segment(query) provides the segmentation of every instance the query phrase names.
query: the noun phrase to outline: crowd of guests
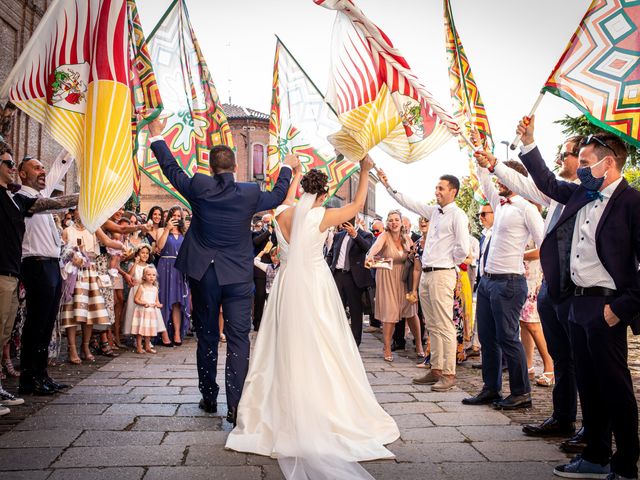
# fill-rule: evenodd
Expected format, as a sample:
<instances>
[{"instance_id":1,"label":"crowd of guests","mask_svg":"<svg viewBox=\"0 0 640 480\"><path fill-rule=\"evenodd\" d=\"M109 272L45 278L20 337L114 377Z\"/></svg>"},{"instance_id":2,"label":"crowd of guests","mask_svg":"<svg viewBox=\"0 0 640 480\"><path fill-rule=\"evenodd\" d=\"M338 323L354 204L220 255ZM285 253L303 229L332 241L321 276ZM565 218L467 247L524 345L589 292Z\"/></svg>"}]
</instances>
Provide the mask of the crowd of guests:
<instances>
[{"instance_id":1,"label":"crowd of guests","mask_svg":"<svg viewBox=\"0 0 640 480\"><path fill-rule=\"evenodd\" d=\"M10 145L0 141L0 221L4 232L0 249L0 344L2 348L2 368L0 382L8 376L19 378L18 394L50 395L69 387L52 379L46 369L59 357L63 337L67 338L68 362L75 364L95 361L95 355L116 356L124 349L133 348L137 354L156 353L155 346L178 347L191 331L190 314L190 293L184 275L174 268L175 259L190 223L190 213L177 205L166 211L156 205L146 214L137 214L120 208L93 234L84 227L76 207L78 196L49 198L53 188L48 184L44 165L36 158L26 157L18 164L14 161ZM0 386L0 416L11 412L8 407L24 403L24 399L10 393ZM15 358L19 359L19 369L14 366Z\"/></svg>"},{"instance_id":2,"label":"crowd of guests","mask_svg":"<svg viewBox=\"0 0 640 480\"><path fill-rule=\"evenodd\" d=\"M637 256L640 236L640 197L620 175L628 154L625 144L612 134L567 138L557 158L559 181L547 167L533 141L533 122L525 118L517 128L523 139L520 161L498 161L489 151L476 151L477 175L484 200L478 204L477 218L482 227L480 235L473 235L468 216L456 203L461 181L453 175L441 175L435 189L435 204L428 205L394 189L383 170L377 170L382 183L398 204L420 216L416 231L398 209L367 227L358 216L331 229L325 244L325 256L348 315L355 344L360 345L363 333L382 333L384 362L394 362L394 351L406 348L406 332L410 331L419 368L428 369L412 381L440 393L455 387L457 365L471 357L481 357L483 388L475 395L461 401L468 406L492 404L495 409L514 410L532 406L531 383L553 388L553 411L546 421L522 427L526 436L568 436L561 449L581 454L553 472L568 478L636 479L639 452L637 406L627 362L627 327L640 334ZM155 345L180 346L190 329L190 292L183 274L173 267L191 219L182 207L152 208L146 216L119 209L93 235L84 228L76 210L55 216L45 212L70 206L74 198L49 199L44 167L37 159L26 158L17 166L8 145L0 142L0 221L9 233L0 244L0 338L4 374L20 377L19 393L49 395L67 387L50 378L46 370L50 350L55 351L55 324L67 334L70 363L94 360L96 354L115 356L131 337L137 354L156 353ZM280 266L274 216L267 214L253 218L254 280L253 328L258 332L269 291ZM0 415L24 401L0 388ZM12 344L20 357L20 373L11 362ZM534 349L542 359L543 371L535 374ZM25 309L18 309L19 284L24 288ZM576 432L578 396L584 425ZM503 396L503 370L507 369L509 396ZM363 329L363 316L369 316L369 326ZM616 439L616 452L612 453L612 432ZM224 311L218 313L222 333Z\"/></svg>"}]
</instances>

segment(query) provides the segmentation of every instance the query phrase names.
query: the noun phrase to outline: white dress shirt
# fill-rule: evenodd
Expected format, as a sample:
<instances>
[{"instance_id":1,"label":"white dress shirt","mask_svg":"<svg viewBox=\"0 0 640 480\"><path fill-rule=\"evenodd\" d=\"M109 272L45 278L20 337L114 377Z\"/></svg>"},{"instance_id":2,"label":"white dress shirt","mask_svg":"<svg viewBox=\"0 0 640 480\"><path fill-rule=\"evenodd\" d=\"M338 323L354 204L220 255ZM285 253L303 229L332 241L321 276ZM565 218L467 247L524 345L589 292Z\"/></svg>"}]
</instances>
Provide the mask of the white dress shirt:
<instances>
[{"instance_id":1,"label":"white dress shirt","mask_svg":"<svg viewBox=\"0 0 640 480\"><path fill-rule=\"evenodd\" d=\"M554 222L558 220L565 205L563 205L545 195L536 186L534 181L530 176L526 177L523 175L499 162L494 166L494 175L506 186L511 190L524 198L547 208L547 214L544 223L544 228L545 236L554 225L551 225L551 220L555 218ZM521 145L520 149L523 155L528 153L536 147L535 142L526 146ZM573 183L579 184L581 182L576 178ZM559 212L555 213L558 208Z\"/></svg>"},{"instance_id":2,"label":"white dress shirt","mask_svg":"<svg viewBox=\"0 0 640 480\"><path fill-rule=\"evenodd\" d=\"M488 171L484 168L478 167L478 176L483 193L488 200L494 212L494 220L491 244L486 262L486 272L494 274L524 274L523 256L528 240L532 237L535 243L539 248L543 239L544 227L542 218L535 206L523 198L517 195L510 197L510 202L501 206L501 197L493 183Z\"/></svg>"},{"instance_id":3,"label":"white dress shirt","mask_svg":"<svg viewBox=\"0 0 640 480\"><path fill-rule=\"evenodd\" d=\"M37 256L56 258L60 258L61 241L59 233L54 221L52 214L44 213L25 218L25 233L22 246L22 258ZM19 193L32 198L41 196L39 192L32 188L23 185Z\"/></svg>"},{"instance_id":4,"label":"white dress shirt","mask_svg":"<svg viewBox=\"0 0 640 480\"><path fill-rule=\"evenodd\" d=\"M352 240L351 236L347 233L346 233L341 246L336 264L336 269L344 269L346 261L349 245ZM358 227L356 225L356 233Z\"/></svg>"},{"instance_id":5,"label":"white dress shirt","mask_svg":"<svg viewBox=\"0 0 640 480\"><path fill-rule=\"evenodd\" d=\"M479 257L479 272L481 277L484 275L485 257L487 254L487 248L489 247L489 243L491 239L492 235L493 228L483 230L484 240L481 249Z\"/></svg>"},{"instance_id":6,"label":"white dress shirt","mask_svg":"<svg viewBox=\"0 0 640 480\"><path fill-rule=\"evenodd\" d=\"M622 179L622 177L601 191L604 200L597 199L585 205L578 211L572 239L570 266L572 280L578 287L604 287L612 289L617 289L614 281L602 264L598 256L596 246L596 230L610 198Z\"/></svg>"},{"instance_id":7,"label":"white dress shirt","mask_svg":"<svg viewBox=\"0 0 640 480\"><path fill-rule=\"evenodd\" d=\"M467 215L453 202L441 208L437 205L427 205L416 201L401 193L388 188L388 191L393 198L404 207L430 220L430 226L426 237L422 262L422 267L452 268L465 260L470 252L468 221Z\"/></svg>"}]
</instances>

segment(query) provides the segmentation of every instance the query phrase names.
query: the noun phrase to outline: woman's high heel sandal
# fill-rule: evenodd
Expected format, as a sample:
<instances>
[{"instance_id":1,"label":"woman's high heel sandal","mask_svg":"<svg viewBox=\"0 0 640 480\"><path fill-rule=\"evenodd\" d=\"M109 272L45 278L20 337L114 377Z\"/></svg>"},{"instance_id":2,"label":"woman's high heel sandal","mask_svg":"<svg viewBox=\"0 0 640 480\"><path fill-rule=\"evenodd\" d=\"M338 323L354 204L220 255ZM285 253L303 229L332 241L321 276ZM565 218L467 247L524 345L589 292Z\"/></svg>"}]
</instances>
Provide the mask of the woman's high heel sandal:
<instances>
[{"instance_id":1,"label":"woman's high heel sandal","mask_svg":"<svg viewBox=\"0 0 640 480\"><path fill-rule=\"evenodd\" d=\"M6 359L4 363L4 366L6 370L8 375L12 377L20 377L20 372L15 369L10 359Z\"/></svg>"}]
</instances>

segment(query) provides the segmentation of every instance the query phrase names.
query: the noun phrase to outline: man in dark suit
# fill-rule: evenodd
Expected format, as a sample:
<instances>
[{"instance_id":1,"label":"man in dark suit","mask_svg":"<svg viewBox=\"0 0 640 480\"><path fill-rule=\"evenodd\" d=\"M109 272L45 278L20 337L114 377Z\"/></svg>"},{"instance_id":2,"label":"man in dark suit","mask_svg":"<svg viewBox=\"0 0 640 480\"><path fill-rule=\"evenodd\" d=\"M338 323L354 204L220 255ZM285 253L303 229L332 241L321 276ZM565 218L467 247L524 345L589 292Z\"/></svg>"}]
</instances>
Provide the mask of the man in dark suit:
<instances>
[{"instance_id":1,"label":"man in dark suit","mask_svg":"<svg viewBox=\"0 0 640 480\"><path fill-rule=\"evenodd\" d=\"M521 158L541 192L565 206L555 225L551 225L541 247L541 263L548 286L548 293L556 303L570 297L569 318L571 342L575 361L577 381L583 414L586 447L581 456L569 464L557 466L554 472L561 476L601 478L610 471L613 479L637 478L637 464L640 453L638 433L638 410L627 362L627 327L631 327L634 334L640 334L640 277L637 260L640 254L640 194L620 174L628 156L626 146L617 136L610 134L589 135L580 145L578 174L581 184L558 180L545 164L533 140L533 119L523 119L518 127L524 145ZM616 439L616 452L612 455L612 431Z\"/></svg>"},{"instance_id":2,"label":"man in dark suit","mask_svg":"<svg viewBox=\"0 0 640 480\"><path fill-rule=\"evenodd\" d=\"M255 256L264 250L270 240L274 246L277 246L277 239L275 233L271 224L272 220L271 215L266 215L254 218L253 223L254 230L252 233L252 238ZM266 273L259 268L254 266L254 279L255 289L253 303L253 321L254 331L258 332L260 325L266 299ZM270 264L271 260L269 253L262 256L261 261Z\"/></svg>"},{"instance_id":3,"label":"man in dark suit","mask_svg":"<svg viewBox=\"0 0 640 480\"><path fill-rule=\"evenodd\" d=\"M218 315L221 305L224 312L225 322L224 329L227 340L226 374L225 374L229 421L235 424L237 409L248 367L250 344L248 335L251 327L251 309L253 290L253 247L250 228L252 216L257 212L273 209L281 203L286 196L292 172L300 163L294 155L287 157L272 192L261 192L257 183L237 183L233 177L237 167L234 152L228 146L214 146L210 153L210 169L212 176L197 173L190 178L175 160L161 135L164 127L164 121L154 120L149 125L151 146L164 174L175 188L188 200L193 210L192 221L174 266L188 276L192 297L194 325L198 340L197 359L200 391L203 397L199 406L207 412L216 412L219 387L216 382L218 342L220 337Z\"/></svg>"},{"instance_id":4,"label":"man in dark suit","mask_svg":"<svg viewBox=\"0 0 640 480\"><path fill-rule=\"evenodd\" d=\"M327 257L327 261L333 273L344 307L348 306L351 320L351 329L357 345L361 344L363 313L362 296L365 290L373 284L372 278L369 270L364 267L364 262L366 254L373 244L374 239L371 233L358 227L354 220L342 224L342 230L335 235L332 247Z\"/></svg>"}]
</instances>

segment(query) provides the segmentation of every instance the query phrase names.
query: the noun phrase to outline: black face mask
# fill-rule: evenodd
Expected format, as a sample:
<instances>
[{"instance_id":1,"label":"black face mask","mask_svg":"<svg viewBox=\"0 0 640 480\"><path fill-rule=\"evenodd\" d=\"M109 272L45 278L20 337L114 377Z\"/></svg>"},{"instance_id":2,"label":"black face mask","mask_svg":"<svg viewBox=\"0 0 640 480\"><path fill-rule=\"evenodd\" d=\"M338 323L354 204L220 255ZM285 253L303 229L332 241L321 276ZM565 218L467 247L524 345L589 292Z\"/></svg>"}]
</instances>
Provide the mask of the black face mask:
<instances>
[{"instance_id":1,"label":"black face mask","mask_svg":"<svg viewBox=\"0 0 640 480\"><path fill-rule=\"evenodd\" d=\"M602 186L604 182L606 177L606 173L601 177L597 178L593 176L591 165L586 167L579 167L576 172L577 176L580 181L582 186L586 189L592 191L599 191ZM592 166L600 164L605 159L603 159Z\"/></svg>"}]
</instances>

